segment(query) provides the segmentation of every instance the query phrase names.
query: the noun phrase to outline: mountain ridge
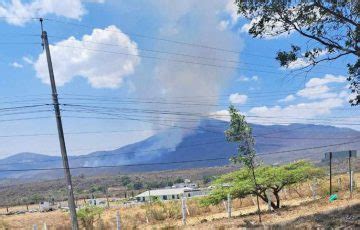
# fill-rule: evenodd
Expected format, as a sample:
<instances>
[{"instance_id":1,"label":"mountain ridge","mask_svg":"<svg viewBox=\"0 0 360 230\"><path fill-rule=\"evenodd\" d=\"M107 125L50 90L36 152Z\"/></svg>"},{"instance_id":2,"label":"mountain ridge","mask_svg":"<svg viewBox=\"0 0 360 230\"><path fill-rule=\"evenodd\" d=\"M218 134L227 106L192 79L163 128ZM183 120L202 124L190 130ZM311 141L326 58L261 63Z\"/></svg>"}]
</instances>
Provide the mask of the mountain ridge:
<instances>
[{"instance_id":1,"label":"mountain ridge","mask_svg":"<svg viewBox=\"0 0 360 230\"><path fill-rule=\"evenodd\" d=\"M198 128L186 135L177 144L178 130L157 134L138 142L108 151L98 151L79 156L69 156L70 167L95 167L107 165L150 164L137 167L133 166L124 166L110 169L102 168L91 170L80 169L72 170L75 175L83 173L95 175L101 173L138 172L218 166L226 165L230 162L226 159L236 154L236 144L227 142L224 135L229 123L224 121L212 119L201 120ZM352 149L360 149L360 143L335 146L317 149L267 155L260 156L264 153L279 152L288 150L305 148L345 142L354 137L360 137L360 132L347 128L340 128L326 125L304 124L276 125L263 125L251 124L256 141L256 149L262 161L269 164L286 162L301 158L307 158L318 162L323 157L323 152ZM1 174L0 179L9 178L31 178L35 177L44 178L62 177L62 170L44 172L40 171L26 171L35 168L45 168L62 167L61 156L49 156L44 154L30 153L25 152L13 155L0 160L0 170L9 170L20 169L24 172L6 172ZM186 161L212 158L227 158L223 160L191 162L180 164L173 164L151 165L152 163Z\"/></svg>"}]
</instances>

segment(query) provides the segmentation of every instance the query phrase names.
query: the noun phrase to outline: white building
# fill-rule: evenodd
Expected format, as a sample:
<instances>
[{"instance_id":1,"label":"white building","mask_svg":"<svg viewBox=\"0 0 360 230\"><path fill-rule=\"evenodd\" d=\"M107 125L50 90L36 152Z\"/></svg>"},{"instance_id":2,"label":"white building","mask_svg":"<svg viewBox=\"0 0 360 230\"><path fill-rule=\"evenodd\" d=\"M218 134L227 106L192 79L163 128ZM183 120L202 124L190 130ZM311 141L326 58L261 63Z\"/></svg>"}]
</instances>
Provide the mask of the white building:
<instances>
[{"instance_id":1,"label":"white building","mask_svg":"<svg viewBox=\"0 0 360 230\"><path fill-rule=\"evenodd\" d=\"M54 203L56 202L50 201L51 202L45 201L43 201L39 203L39 211L42 212L46 212L55 210L59 207Z\"/></svg>"},{"instance_id":2,"label":"white building","mask_svg":"<svg viewBox=\"0 0 360 230\"><path fill-rule=\"evenodd\" d=\"M188 198L207 195L209 190L205 189L197 189L186 187L182 187L184 188L169 188L165 189L149 190L142 193L134 197L139 201L142 202L149 201L149 197L153 198L155 197L158 199L163 201L168 200L174 200L181 199L183 196Z\"/></svg>"},{"instance_id":3,"label":"white building","mask_svg":"<svg viewBox=\"0 0 360 230\"><path fill-rule=\"evenodd\" d=\"M187 188L185 187L190 188L196 188L199 186L195 183L177 183L173 185L172 188Z\"/></svg>"}]
</instances>

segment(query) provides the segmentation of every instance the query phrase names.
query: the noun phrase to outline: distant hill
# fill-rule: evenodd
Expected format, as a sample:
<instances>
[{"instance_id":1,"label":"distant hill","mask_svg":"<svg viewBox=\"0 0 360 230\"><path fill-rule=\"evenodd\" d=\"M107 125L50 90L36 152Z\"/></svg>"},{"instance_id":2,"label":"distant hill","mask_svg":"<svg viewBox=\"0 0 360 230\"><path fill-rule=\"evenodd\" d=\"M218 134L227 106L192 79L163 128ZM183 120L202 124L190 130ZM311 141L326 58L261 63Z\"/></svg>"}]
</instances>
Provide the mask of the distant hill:
<instances>
[{"instance_id":1,"label":"distant hill","mask_svg":"<svg viewBox=\"0 0 360 230\"><path fill-rule=\"evenodd\" d=\"M219 158L229 158L236 153L236 145L225 141L224 131L228 126L227 122L213 119L201 120L198 127L183 137L178 144L173 141L180 138L175 131L167 131L163 133L157 134L142 141L110 151L100 151L77 157L70 157L70 167L92 167L108 165L140 164L185 161ZM354 137L360 137L360 132L351 129L320 125L303 124L281 125L257 125L253 124L253 131L256 141L256 149L259 155L264 154L261 159L266 163L279 163L306 158L316 161L320 160L325 152L341 150L360 149L360 142L323 148L316 148L309 150L305 150L289 152L283 152L289 150L307 148L317 146L332 145L352 141ZM50 179L62 177L64 171L21 171L26 169L62 167L61 158L41 154L29 153L20 153L0 160L0 170L9 170L0 175L1 179L11 178ZM226 165L230 161L225 160L202 161L174 164L139 165L114 168L81 169L73 170L74 174L86 173L88 175L94 175L104 173L131 172L138 172L216 166Z\"/></svg>"}]
</instances>

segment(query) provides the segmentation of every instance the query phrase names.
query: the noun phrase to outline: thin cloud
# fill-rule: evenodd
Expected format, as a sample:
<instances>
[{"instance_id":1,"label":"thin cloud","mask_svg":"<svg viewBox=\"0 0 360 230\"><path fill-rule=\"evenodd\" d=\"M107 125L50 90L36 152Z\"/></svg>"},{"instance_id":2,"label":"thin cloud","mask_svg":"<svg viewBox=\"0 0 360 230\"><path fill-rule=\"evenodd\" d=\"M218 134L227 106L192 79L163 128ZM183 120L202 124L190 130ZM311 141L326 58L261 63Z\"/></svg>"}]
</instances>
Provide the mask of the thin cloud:
<instances>
[{"instance_id":1,"label":"thin cloud","mask_svg":"<svg viewBox=\"0 0 360 230\"><path fill-rule=\"evenodd\" d=\"M229 97L229 99L230 103L235 104L245 104L247 102L248 96L246 95L242 95L238 93L233 93L235 94L231 94Z\"/></svg>"},{"instance_id":2,"label":"thin cloud","mask_svg":"<svg viewBox=\"0 0 360 230\"><path fill-rule=\"evenodd\" d=\"M15 68L23 68L23 65L17 62L13 62L12 64L11 62L11 66Z\"/></svg>"}]
</instances>

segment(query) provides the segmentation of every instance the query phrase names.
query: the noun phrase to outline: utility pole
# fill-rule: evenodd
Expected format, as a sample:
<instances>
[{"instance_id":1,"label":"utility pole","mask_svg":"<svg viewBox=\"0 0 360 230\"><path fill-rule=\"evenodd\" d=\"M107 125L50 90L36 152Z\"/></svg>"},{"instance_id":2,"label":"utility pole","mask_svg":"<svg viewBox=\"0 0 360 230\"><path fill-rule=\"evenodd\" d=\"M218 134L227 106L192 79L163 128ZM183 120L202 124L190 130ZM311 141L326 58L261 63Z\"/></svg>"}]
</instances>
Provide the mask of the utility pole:
<instances>
[{"instance_id":1,"label":"utility pole","mask_svg":"<svg viewBox=\"0 0 360 230\"><path fill-rule=\"evenodd\" d=\"M329 155L329 175L330 183L329 181L330 185L329 183L330 197L332 194L332 152L330 152Z\"/></svg>"},{"instance_id":2,"label":"utility pole","mask_svg":"<svg viewBox=\"0 0 360 230\"><path fill-rule=\"evenodd\" d=\"M350 183L349 181L350 198L352 198L353 188L353 179L351 163L352 152L350 149L349 152L348 164L349 170L349 179Z\"/></svg>"},{"instance_id":3,"label":"utility pole","mask_svg":"<svg viewBox=\"0 0 360 230\"><path fill-rule=\"evenodd\" d=\"M65 141L59 104L58 100L58 96L56 86L53 69L50 52L47 34L43 29L43 20L41 17L40 19L42 34L41 36L43 48L45 49L48 66L51 86L52 92L52 97L55 113L57 125L59 139L60 145L63 164L64 172L67 185L68 199L68 204L70 212L71 220L72 230L77 230L79 229L77 220L75 200L74 197L70 171L67 154Z\"/></svg>"}]
</instances>

